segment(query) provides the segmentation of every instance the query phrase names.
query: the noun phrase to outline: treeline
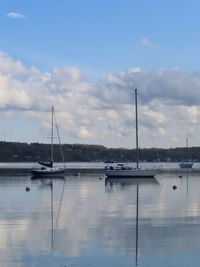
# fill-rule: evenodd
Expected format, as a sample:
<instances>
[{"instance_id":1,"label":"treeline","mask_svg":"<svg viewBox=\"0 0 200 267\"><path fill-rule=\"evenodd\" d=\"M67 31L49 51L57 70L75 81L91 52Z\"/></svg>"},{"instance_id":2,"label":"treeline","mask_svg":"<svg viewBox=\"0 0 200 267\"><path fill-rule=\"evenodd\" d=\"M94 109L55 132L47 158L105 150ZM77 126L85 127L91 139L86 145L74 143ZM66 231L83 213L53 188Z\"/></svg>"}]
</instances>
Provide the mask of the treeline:
<instances>
[{"instance_id":1,"label":"treeline","mask_svg":"<svg viewBox=\"0 0 200 267\"><path fill-rule=\"evenodd\" d=\"M96 161L104 161L127 162L132 162L136 161L136 153L135 149L111 148L107 148L103 146L97 145L71 144L64 144L62 148L64 156L66 162L79 161L85 162ZM50 151L51 149L49 144L33 143L30 144L26 143L10 142L0 141L0 162L30 162L45 161L50 160ZM200 161L200 147L192 147L187 149L185 148L175 148L163 149L159 148L139 149L139 155L140 161L155 162L163 162L170 161L175 162L185 160ZM59 145L54 145L54 160L58 162L62 160Z\"/></svg>"}]
</instances>

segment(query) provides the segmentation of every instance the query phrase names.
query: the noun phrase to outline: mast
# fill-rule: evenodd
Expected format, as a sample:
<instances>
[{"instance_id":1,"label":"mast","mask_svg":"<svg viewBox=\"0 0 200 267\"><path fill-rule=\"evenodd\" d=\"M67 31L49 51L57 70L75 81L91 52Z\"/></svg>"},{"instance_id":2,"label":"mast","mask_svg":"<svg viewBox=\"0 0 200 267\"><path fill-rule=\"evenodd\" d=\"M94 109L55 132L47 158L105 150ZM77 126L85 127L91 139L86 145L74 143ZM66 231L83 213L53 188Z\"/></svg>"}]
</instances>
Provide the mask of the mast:
<instances>
[{"instance_id":1,"label":"mast","mask_svg":"<svg viewBox=\"0 0 200 267\"><path fill-rule=\"evenodd\" d=\"M51 126L51 163L53 168L53 137L54 139L53 134L54 134L53 129L53 118L54 108L52 105L52 111Z\"/></svg>"},{"instance_id":2,"label":"mast","mask_svg":"<svg viewBox=\"0 0 200 267\"><path fill-rule=\"evenodd\" d=\"M135 119L136 125L136 166L138 169L139 165L139 158L138 143L138 118L137 103L137 89L135 89L135 113L136 121Z\"/></svg>"}]
</instances>

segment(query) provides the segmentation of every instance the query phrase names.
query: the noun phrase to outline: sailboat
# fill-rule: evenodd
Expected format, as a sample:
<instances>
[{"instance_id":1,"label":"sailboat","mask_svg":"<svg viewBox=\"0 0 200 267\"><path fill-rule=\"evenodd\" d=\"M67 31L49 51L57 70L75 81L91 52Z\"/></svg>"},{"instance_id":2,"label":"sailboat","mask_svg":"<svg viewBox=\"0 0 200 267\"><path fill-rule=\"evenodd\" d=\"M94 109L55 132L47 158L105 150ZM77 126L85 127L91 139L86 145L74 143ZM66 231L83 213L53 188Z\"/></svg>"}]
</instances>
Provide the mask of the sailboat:
<instances>
[{"instance_id":1,"label":"sailboat","mask_svg":"<svg viewBox=\"0 0 200 267\"><path fill-rule=\"evenodd\" d=\"M105 168L105 175L108 177L117 177L121 178L132 177L139 178L137 177L146 178L150 178L155 176L156 172L156 170L152 169L147 169L139 167L139 157L138 138L138 121L137 102L137 89L135 89L135 106L136 126L136 166L135 168L128 166L128 164L121 163L119 164L107 166Z\"/></svg>"},{"instance_id":2,"label":"sailboat","mask_svg":"<svg viewBox=\"0 0 200 267\"><path fill-rule=\"evenodd\" d=\"M49 178L51 176L55 177L56 176L60 176L64 174L65 167L61 168L55 167L53 166L54 162L54 151L53 147L54 147L53 141L54 137L54 122L55 124L59 141L60 145L61 157L62 155L63 162L64 164L64 158L60 141L60 137L59 135L57 123L55 115L54 107L52 105L51 114L51 160L48 162L40 162L38 163L42 166L39 168L31 170L31 172L33 176L33 178L42 177L47 177Z\"/></svg>"},{"instance_id":3,"label":"sailboat","mask_svg":"<svg viewBox=\"0 0 200 267\"><path fill-rule=\"evenodd\" d=\"M193 163L188 161L188 138L186 138L186 142L187 156L187 161L182 162L179 164L180 168L185 169L191 169L193 165Z\"/></svg>"}]
</instances>

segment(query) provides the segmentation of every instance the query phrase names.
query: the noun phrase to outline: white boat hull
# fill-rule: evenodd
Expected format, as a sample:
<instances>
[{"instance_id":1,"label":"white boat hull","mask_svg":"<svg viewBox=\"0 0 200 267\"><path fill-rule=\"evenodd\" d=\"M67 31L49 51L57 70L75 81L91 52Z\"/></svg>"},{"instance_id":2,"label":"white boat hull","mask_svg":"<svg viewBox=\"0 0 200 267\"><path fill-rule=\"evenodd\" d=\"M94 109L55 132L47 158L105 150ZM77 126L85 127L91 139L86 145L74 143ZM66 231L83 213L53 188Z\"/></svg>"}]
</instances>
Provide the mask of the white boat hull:
<instances>
[{"instance_id":1,"label":"white boat hull","mask_svg":"<svg viewBox=\"0 0 200 267\"><path fill-rule=\"evenodd\" d=\"M156 175L156 171L155 170L147 169L132 169L122 170L118 170L112 169L114 170L106 170L106 172L105 173L107 177L113 177L117 178L117 177L121 178L125 177L140 178L138 177L149 178L154 177Z\"/></svg>"}]
</instances>

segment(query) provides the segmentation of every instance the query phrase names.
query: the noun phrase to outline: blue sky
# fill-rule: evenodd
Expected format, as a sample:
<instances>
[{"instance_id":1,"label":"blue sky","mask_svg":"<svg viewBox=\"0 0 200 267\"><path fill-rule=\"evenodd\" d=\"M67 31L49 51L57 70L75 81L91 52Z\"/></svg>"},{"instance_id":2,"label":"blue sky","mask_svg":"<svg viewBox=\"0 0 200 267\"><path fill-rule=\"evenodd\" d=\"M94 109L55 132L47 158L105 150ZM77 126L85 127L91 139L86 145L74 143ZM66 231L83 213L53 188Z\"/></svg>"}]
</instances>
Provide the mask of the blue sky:
<instances>
[{"instance_id":1,"label":"blue sky","mask_svg":"<svg viewBox=\"0 0 200 267\"><path fill-rule=\"evenodd\" d=\"M85 71L101 73L113 72L128 68L137 65L147 70L161 67L165 68L178 67L193 70L199 68L199 63L196 59L196 52L199 46L200 40L198 33L198 27L200 20L198 11L200 4L198 1L154 1L132 1L123 0L113 1L87 1L76 0L70 1L22 1L0 1L1 5L1 16L0 21L2 29L1 34L1 42L0 46L1 50L9 52L15 59L21 59L26 65L35 65L47 71L55 66L74 65L79 67ZM152 43L158 44L159 48L145 47L141 45L140 40L145 37ZM13 19L6 16L11 11L25 15L25 19ZM94 79L92 73L90 78Z\"/></svg>"},{"instance_id":2,"label":"blue sky","mask_svg":"<svg viewBox=\"0 0 200 267\"><path fill-rule=\"evenodd\" d=\"M43 103L45 110L53 104L58 107L61 124L68 120L70 125L61 129L66 137L63 142L76 143L98 143L109 146L118 146L133 147L134 119L129 114L132 110L134 101L130 102L130 86L140 86L141 114L141 141L144 146L178 146L184 143L186 136L191 137L194 146L199 144L197 133L199 119L199 103L195 103L200 93L199 84L200 77L199 73L200 63L198 56L200 41L199 29L200 21L199 11L200 7L200 1L135 0L98 0L33 1L17 0L0 1L0 25L1 29L0 48L2 55L0 61L0 84L3 83L3 88L0 94L3 100L0 104L2 124L0 139L24 141L45 141L48 129L46 122L47 116L40 102L40 93L44 98ZM178 116L171 126L168 111ZM16 124L21 126L13 133L9 130ZM120 95L124 101L119 100L118 107L113 104L117 104L116 94ZM68 101L74 101L72 109L67 109ZM190 124L182 131L183 127L186 123L183 118ZM104 129L100 138L98 134L100 129ZM155 133L150 139L148 132ZM77 111L77 105L84 110ZM155 124L150 123L153 117ZM99 118L97 126L95 118ZM57 90L51 91L57 85ZM38 77L33 69L37 70ZM160 77L162 71L162 81Z\"/></svg>"}]
</instances>

